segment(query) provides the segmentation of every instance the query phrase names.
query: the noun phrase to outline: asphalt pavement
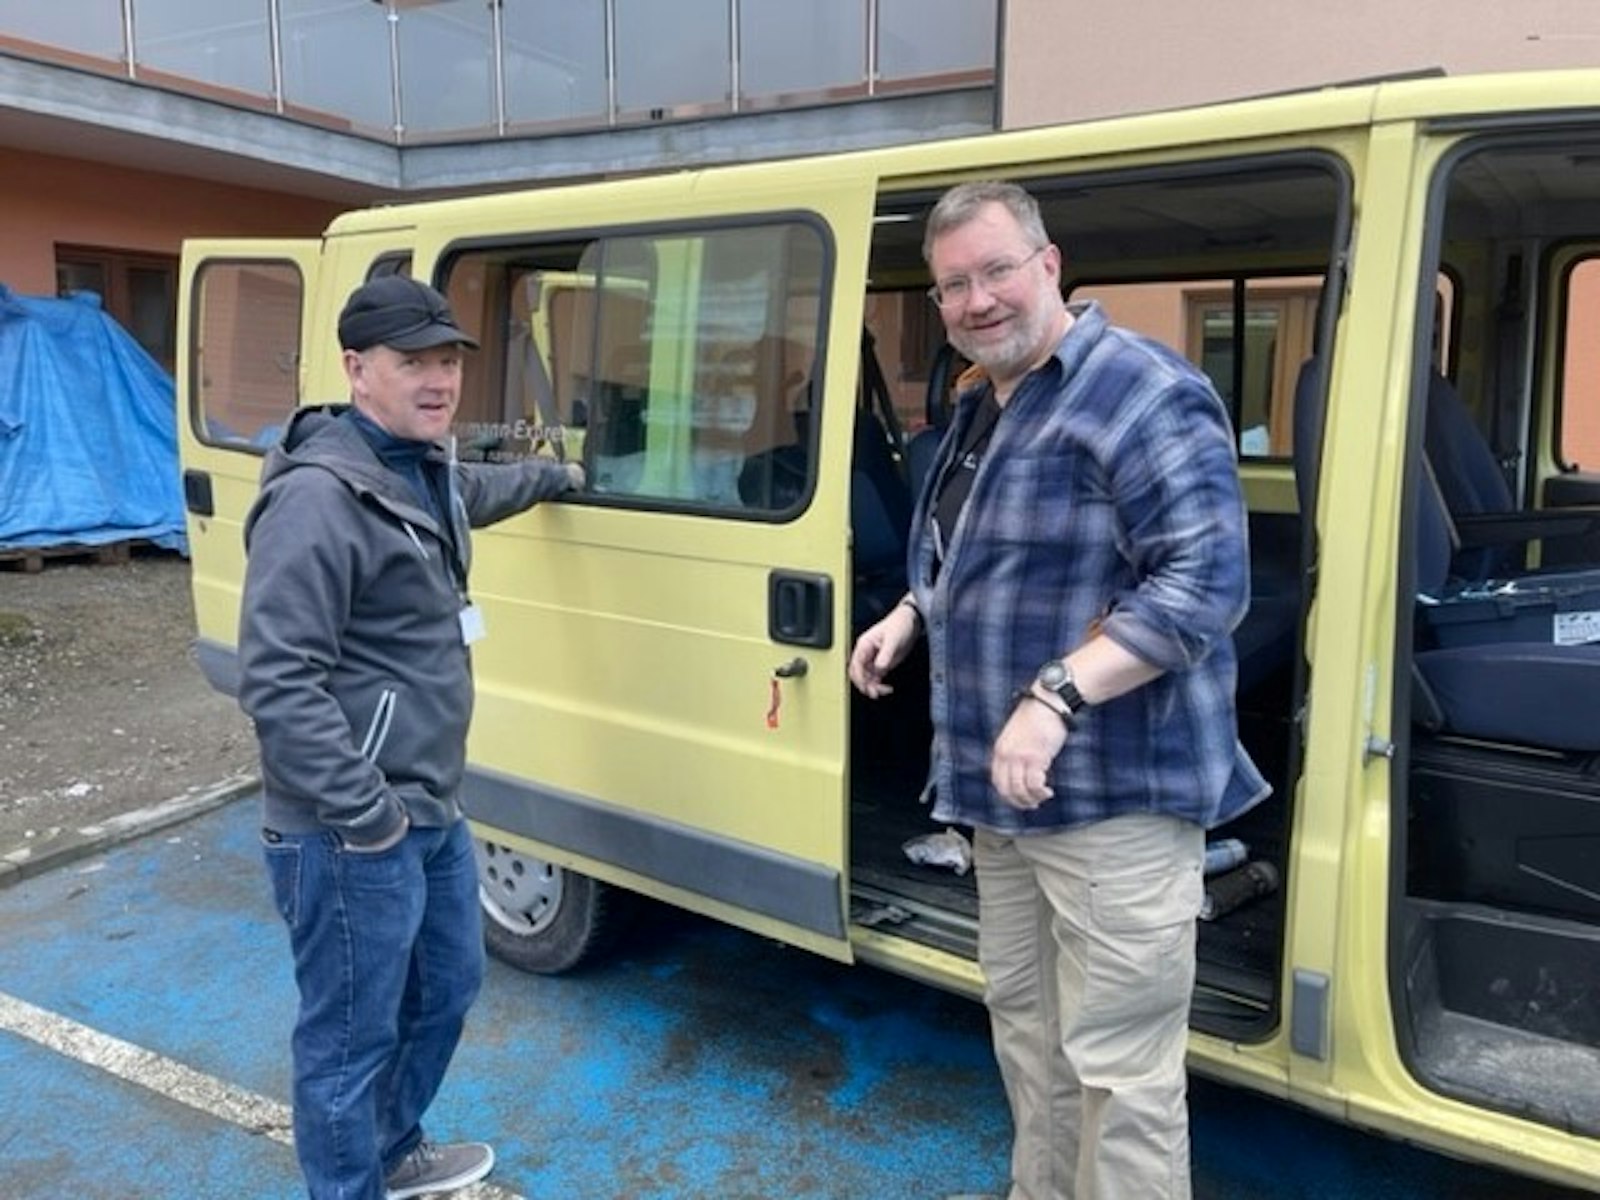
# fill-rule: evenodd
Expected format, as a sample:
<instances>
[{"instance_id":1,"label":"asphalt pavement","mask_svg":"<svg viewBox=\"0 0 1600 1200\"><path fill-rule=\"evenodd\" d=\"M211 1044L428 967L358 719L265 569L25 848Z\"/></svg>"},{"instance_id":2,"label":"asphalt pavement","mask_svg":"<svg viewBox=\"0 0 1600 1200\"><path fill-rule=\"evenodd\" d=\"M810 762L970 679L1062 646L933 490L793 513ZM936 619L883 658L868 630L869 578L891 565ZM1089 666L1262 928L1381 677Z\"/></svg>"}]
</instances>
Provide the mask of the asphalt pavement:
<instances>
[{"instance_id":1,"label":"asphalt pavement","mask_svg":"<svg viewBox=\"0 0 1600 1200\"><path fill-rule=\"evenodd\" d=\"M567 978L534 978L495 963L429 1124L434 1137L492 1140L501 1164L489 1182L459 1195L480 1200L647 1198L666 1200L927 1200L958 1192L1002 1189L1010 1127L979 1005L865 968L848 968L687 915L653 908L607 962ZM75 842L74 850L0 874L0 969L0 1196L12 1200L296 1197L301 1194L288 1131L288 1040L295 1000L284 932L271 908L257 849L256 804L234 786ZM1198 1200L1525 1198L1570 1195L1367 1136L1260 1097L1196 1080L1191 1096Z\"/></svg>"}]
</instances>

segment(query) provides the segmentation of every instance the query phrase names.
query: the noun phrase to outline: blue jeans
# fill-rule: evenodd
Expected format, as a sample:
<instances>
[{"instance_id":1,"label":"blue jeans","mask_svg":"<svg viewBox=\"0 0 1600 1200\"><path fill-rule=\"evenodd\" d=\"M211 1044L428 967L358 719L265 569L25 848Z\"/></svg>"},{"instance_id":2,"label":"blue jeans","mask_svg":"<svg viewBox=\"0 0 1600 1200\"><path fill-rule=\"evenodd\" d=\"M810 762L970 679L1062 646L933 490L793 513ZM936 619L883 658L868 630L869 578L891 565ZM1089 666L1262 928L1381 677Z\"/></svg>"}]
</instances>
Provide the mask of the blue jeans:
<instances>
[{"instance_id":1,"label":"blue jeans","mask_svg":"<svg viewBox=\"0 0 1600 1200\"><path fill-rule=\"evenodd\" d=\"M295 1146L312 1200L383 1200L385 1174L422 1139L420 1120L438 1090L484 976L484 958L476 869L470 834L464 820L445 828L413 828L397 846L374 855L348 851L333 832L287 836L264 831L264 853L278 909L289 929L301 1004L292 1041Z\"/></svg>"}]
</instances>

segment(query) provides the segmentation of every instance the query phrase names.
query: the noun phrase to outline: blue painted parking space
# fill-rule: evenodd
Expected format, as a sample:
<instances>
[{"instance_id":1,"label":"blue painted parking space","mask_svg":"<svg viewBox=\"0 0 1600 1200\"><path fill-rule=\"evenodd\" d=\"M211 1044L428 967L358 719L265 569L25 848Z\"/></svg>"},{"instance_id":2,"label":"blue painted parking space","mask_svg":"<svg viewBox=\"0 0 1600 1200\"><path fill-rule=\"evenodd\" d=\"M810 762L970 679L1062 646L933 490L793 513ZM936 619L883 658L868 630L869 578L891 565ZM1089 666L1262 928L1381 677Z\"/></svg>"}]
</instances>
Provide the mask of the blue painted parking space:
<instances>
[{"instance_id":1,"label":"blue painted parking space","mask_svg":"<svg viewBox=\"0 0 1600 1200\"><path fill-rule=\"evenodd\" d=\"M430 1123L434 1135L492 1140L500 1156L489 1197L914 1199L998 1188L1004 1180L1009 1129L981 1006L867 969L850 969L694 918L649 909L640 928L605 965L560 980L530 977L495 964ZM20 1198L294 1197L301 1192L283 1127L294 995L283 931L270 907L256 849L256 806L247 798L194 821L0 891L0 1073L7 1097L0 1118L0 1195ZM1197 1081L1193 1097L1196 1195L1204 1200L1306 1197L1539 1198L1569 1195L1339 1128L1282 1104Z\"/></svg>"}]
</instances>

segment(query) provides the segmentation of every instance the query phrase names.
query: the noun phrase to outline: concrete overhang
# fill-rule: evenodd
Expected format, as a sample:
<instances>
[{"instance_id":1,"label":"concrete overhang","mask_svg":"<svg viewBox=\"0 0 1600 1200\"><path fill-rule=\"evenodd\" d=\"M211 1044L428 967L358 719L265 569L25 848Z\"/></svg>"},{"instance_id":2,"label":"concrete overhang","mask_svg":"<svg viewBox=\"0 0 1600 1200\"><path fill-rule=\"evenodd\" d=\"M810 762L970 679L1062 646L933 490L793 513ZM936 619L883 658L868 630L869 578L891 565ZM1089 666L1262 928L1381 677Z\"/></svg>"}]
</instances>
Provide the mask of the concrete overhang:
<instances>
[{"instance_id":1,"label":"concrete overhang","mask_svg":"<svg viewBox=\"0 0 1600 1200\"><path fill-rule=\"evenodd\" d=\"M889 96L826 106L790 108L630 127L421 145L402 146L116 77L0 54L0 146L281 192L353 205L579 178L588 178L893 145L989 132L996 128L992 87Z\"/></svg>"}]
</instances>

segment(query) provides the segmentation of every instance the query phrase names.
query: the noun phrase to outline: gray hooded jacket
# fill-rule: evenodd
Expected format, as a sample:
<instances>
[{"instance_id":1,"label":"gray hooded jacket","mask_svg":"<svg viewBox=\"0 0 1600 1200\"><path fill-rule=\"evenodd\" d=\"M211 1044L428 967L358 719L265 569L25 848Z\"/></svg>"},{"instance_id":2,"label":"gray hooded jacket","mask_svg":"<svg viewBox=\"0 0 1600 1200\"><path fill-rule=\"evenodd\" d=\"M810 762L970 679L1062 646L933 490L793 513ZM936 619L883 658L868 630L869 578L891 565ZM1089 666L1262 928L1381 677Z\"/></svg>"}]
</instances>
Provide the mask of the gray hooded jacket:
<instances>
[{"instance_id":1,"label":"gray hooded jacket","mask_svg":"<svg viewBox=\"0 0 1600 1200\"><path fill-rule=\"evenodd\" d=\"M240 628L240 705L252 720L260 743L267 827L286 834L331 830L350 846L376 845L398 833L406 817L418 827L446 825L462 815L458 797L473 699L470 659L460 623L470 558L468 526L485 526L568 489L570 478L561 465L541 459L509 464L458 464L436 450L424 465L439 480L453 529L446 532L424 508L406 479L385 465L351 421L338 419L345 406L301 410L263 464L261 492L244 525L248 556Z\"/></svg>"}]
</instances>

